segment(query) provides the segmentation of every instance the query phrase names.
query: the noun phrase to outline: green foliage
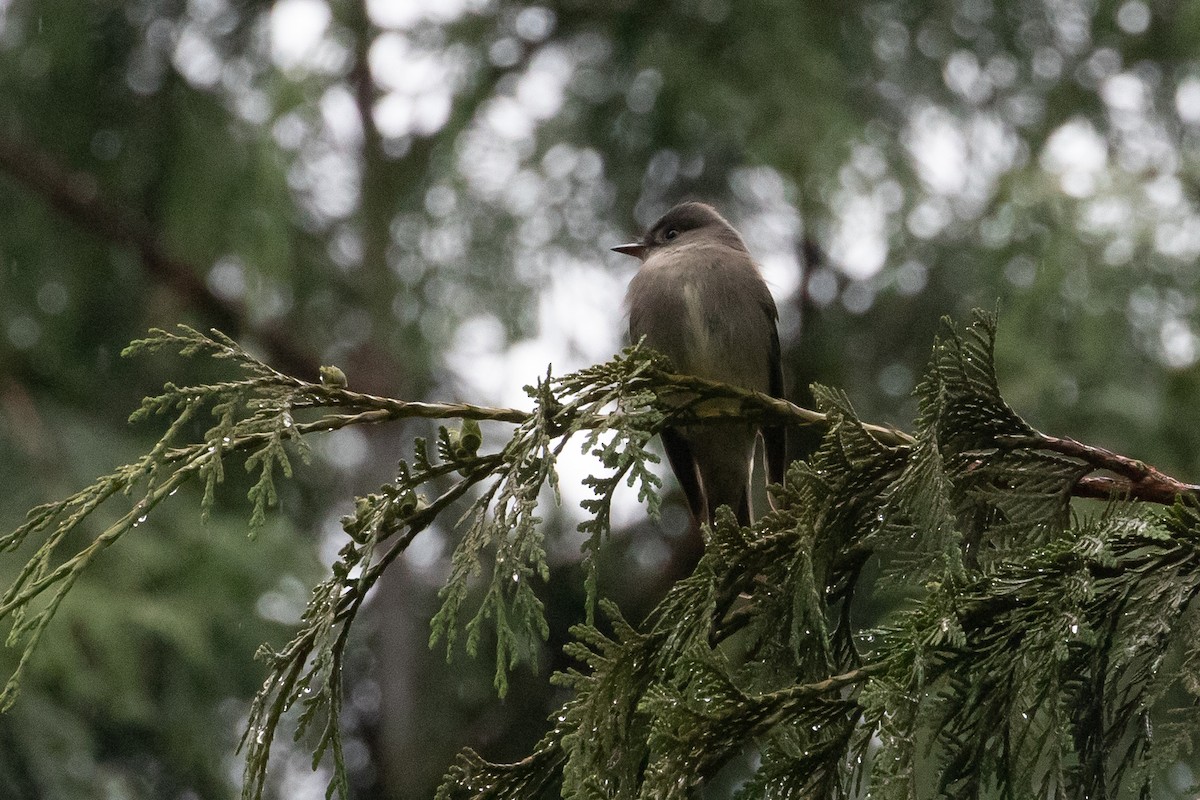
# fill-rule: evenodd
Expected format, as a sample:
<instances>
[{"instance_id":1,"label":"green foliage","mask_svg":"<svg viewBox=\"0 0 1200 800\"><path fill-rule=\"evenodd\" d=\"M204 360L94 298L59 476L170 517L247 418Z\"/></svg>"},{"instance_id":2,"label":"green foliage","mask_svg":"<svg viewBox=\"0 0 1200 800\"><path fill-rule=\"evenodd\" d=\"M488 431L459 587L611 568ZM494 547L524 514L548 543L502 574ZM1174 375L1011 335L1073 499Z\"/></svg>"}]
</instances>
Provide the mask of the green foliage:
<instances>
[{"instance_id":1,"label":"green foliage","mask_svg":"<svg viewBox=\"0 0 1200 800\"><path fill-rule=\"evenodd\" d=\"M280 650L261 649L268 673L252 705L244 737L244 798L263 796L272 743L287 719L294 720L294 737L312 743L314 768L327 758L334 767L329 793L351 792L342 745L343 673L350 630L372 586L417 535L463 503L462 531L430 637L451 655L461 627L471 656L494 642L496 689L504 694L509 674L549 634L539 590L550 574L538 504L558 494L556 459L576 436L599 460L605 474L589 479L585 551L589 605L596 599L596 555L608 535L614 491L627 482L656 514L658 480L648 469L648 440L664 426L748 413L825 426L823 443L806 462L794 462L769 514L747 529L721 508L699 564L637 627L612 602L599 598L602 617L575 626L565 652L579 664L554 678L572 693L531 755L512 765L491 764L469 749L451 766L438 797L523 798L559 791L563 797L676 797L706 783L738 754L754 748L761 762L739 794L744 797L881 797L1110 796L1149 792L1157 775L1192 744L1200 687L1200 650L1187 635L1200 625L1193 601L1200 588L1200 519L1193 490L1123 456L1037 433L1000 396L993 362L995 319L979 312L965 331L946 325L921 386L915 437L860 422L844 393L816 386L817 413L745 392L667 374L659 357L635 347L596 367L527 387L534 411L401 402L349 391L342 380L311 384L276 372L220 334L156 331L129 352L165 349L232 362L241 378L194 387L168 386L133 416L173 415L166 432L148 454L62 502L40 507L3 544L11 550L42 537L0 607L14 621L9 638L24 648L5 693L10 699L47 624L94 554L134 529L186 480L203 484L202 510L211 508L229 456L242 454L251 473L249 529L256 532L275 498L274 475L291 476L289 446L304 454L303 436L353 425L410 417L459 418L459 427L440 427L434 448L420 439L392 482L359 500L342 522L347 539L329 575L315 587L294 638ZM68 557L59 551L70 534L117 495L139 498L114 524ZM1131 476L1126 497L1089 507L1072 499L1097 468ZM481 419L516 425L500 450L487 454ZM1166 509L1133 498L1164 496L1155 479L1178 496ZM682 390L694 398L682 406L658 399ZM197 425L206 409L216 422Z\"/></svg>"},{"instance_id":2,"label":"green foliage","mask_svg":"<svg viewBox=\"0 0 1200 800\"><path fill-rule=\"evenodd\" d=\"M745 797L855 796L869 786L872 797L1117 796L1141 793L1190 742L1196 683L1194 649L1179 635L1195 626L1192 601L1200 587L1195 539L1200 530L1191 497L1164 511L1129 501L1072 511L1071 491L1093 465L1055 453L1000 399L992 362L994 319L981 313L965 332L947 326L922 387L916 440L910 445L885 445L858 423L843 395L817 391L830 428L809 463L793 465L774 512L744 532L723 517L694 576L678 584L639 631L606 605L615 633L610 637L591 625L578 626L568 652L583 665L558 679L576 692L532 757L514 765L490 765L467 751L447 775L441 797L531 797L535 788L560 786L563 797L676 797L710 779L732 756L748 746L758 749L762 763L741 793ZM855 609L882 588L862 578L869 573L902 583L910 599L868 627L857 621ZM1163 726L1150 723L1172 691L1192 693Z\"/></svg>"},{"instance_id":3,"label":"green foliage","mask_svg":"<svg viewBox=\"0 0 1200 800\"><path fill-rule=\"evenodd\" d=\"M502 464L493 481L466 513L471 522L454 553L450 578L441 593L443 605L432 621L431 646L444 639L449 657L457 635L458 618L469 593L471 580L479 574L484 550L494 549L492 576L475 616L466 624L468 654L477 655L485 624L491 621L497 649L495 685L501 696L507 691L507 671L534 654L536 643L548 635L543 608L531 579L546 581L550 577L539 519L535 514L543 487L549 487L558 501L555 460L575 434L586 433L582 447L600 458L610 475L586 479L597 496L583 504L592 517L579 528L590 536L586 544L589 600L596 596L596 552L610 529L610 508L614 492L623 480L639 487L639 499L647 503L651 514L657 514L659 480L645 465L656 458L645 447L664 419L655 394L640 385L646 374L662 364L634 348L609 362L554 381L550 375L525 389L536 404L536 411L516 429L500 456ZM452 455L458 442L477 440L477 434L465 426L462 432L444 435L443 457Z\"/></svg>"},{"instance_id":4,"label":"green foliage","mask_svg":"<svg viewBox=\"0 0 1200 800\"><path fill-rule=\"evenodd\" d=\"M256 389L284 377L251 358L219 333L212 340L182 326L179 335L156 331L151 338L133 343L127 353L180 345L185 355L203 354L213 358L232 359L250 375L243 381L212 386L180 388L169 384L163 394L147 399L131 419L136 421L172 410L176 415L165 434L147 454L62 501L39 506L31 511L26 522L0 540L0 550L18 550L34 537L42 537L25 566L0 599L0 617L11 616L13 623L6 642L23 647L21 659L0 696L0 706L10 706L21 678L45 628L81 573L100 552L146 520L151 511L194 475L205 482L204 512L212 507L214 487L223 480L223 454L232 449L246 449L250 453L246 468L258 468L261 476L249 493L253 502L252 531L262 526L266 505L275 502L272 474L276 463L290 476L290 466L281 446L291 422L271 395L257 398L253 415L235 423L234 415ZM91 542L70 557L57 564L59 549L73 532L100 507L116 495L137 496L138 500ZM179 447L176 443L184 430L207 404L218 422L205 433L202 443ZM34 604L44 592L49 596L40 606Z\"/></svg>"},{"instance_id":5,"label":"green foliage","mask_svg":"<svg viewBox=\"0 0 1200 800\"><path fill-rule=\"evenodd\" d=\"M662 363L635 348L604 365L562 378L547 377L528 390L538 404L535 413L399 402L348 391L344 381L304 382L273 370L218 332L209 337L183 325L174 333L158 330L127 348L128 355L167 349L234 363L242 378L186 388L167 383L163 393L146 399L131 419L139 422L156 415L174 416L150 453L61 502L33 509L27 522L3 540L9 550L42 535L33 556L6 593L0 613L13 617L10 642L24 645L4 696L10 701L43 632L77 578L101 550L143 523L162 501L191 479L203 484L202 513L208 516L230 457L241 453L247 470L258 475L249 489L251 536L262 527L268 507L276 503L275 474L292 477L288 445L307 455L304 436L342 427L411 416L462 417L461 428L439 430L436 461L425 441L416 440L412 465L401 460L395 481L356 501L355 513L342 519L348 539L329 577L315 587L294 638L281 650L260 649L269 672L254 702L241 744L246 756L243 790L245 797L262 796L271 744L287 711L300 702L294 737L314 736L314 767L330 752L335 769L331 791L348 792L339 724L343 701L341 676L350 628L367 594L386 568L418 534L478 484L485 484L462 518L470 520L457 550L440 611L433 621L433 642L444 636L449 650L457 634L459 618L486 551L492 558L492 573L473 617L466 625L468 652L477 653L486 630L495 635L497 690L505 692L508 672L549 633L534 582L547 580L549 573L537 508L543 486L556 491L555 458L577 433L613 472L595 484L600 522L589 525L593 552L608 531L608 506L620 482L640 483L639 495L656 512L658 479L645 468L647 443L664 419L649 383ZM119 520L73 555L56 560L58 548L68 536L115 495L136 493L140 498ZM519 422L508 444L499 453L479 455L483 437L479 417ZM431 502L421 491L447 482L453 481ZM216 422L201 431L196 424L206 409ZM52 599L39 608L32 604L47 589Z\"/></svg>"}]
</instances>

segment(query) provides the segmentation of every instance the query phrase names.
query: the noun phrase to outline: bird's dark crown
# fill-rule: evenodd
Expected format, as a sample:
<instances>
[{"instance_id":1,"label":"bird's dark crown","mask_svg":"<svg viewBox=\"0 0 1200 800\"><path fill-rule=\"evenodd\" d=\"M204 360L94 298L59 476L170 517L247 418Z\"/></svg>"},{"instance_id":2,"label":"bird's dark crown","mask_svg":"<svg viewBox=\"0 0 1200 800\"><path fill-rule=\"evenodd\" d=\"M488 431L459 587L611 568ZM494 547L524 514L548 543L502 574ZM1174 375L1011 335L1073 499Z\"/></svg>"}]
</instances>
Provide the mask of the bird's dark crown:
<instances>
[{"instance_id":1,"label":"bird's dark crown","mask_svg":"<svg viewBox=\"0 0 1200 800\"><path fill-rule=\"evenodd\" d=\"M714 234L726 245L745 250L745 246L739 234L717 210L706 204L692 201L680 204L671 209L650 228L643 240L646 245L650 247L665 245L674 240L676 236L698 229L705 229Z\"/></svg>"}]
</instances>

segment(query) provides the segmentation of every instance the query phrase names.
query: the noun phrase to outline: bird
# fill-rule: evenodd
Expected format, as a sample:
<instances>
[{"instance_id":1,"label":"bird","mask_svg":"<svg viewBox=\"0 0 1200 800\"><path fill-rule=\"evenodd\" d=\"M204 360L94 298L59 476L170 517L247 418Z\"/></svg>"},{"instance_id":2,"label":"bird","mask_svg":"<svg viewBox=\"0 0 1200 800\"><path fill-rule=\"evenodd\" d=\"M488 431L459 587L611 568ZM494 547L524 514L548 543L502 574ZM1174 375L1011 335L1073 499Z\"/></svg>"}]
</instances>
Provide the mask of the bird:
<instances>
[{"instance_id":1,"label":"bird","mask_svg":"<svg viewBox=\"0 0 1200 800\"><path fill-rule=\"evenodd\" d=\"M784 392L777 309L770 291L740 234L713 206L699 202L684 202L667 211L639 240L611 249L642 261L626 292L630 338L667 356L679 372L765 393L782 400ZM694 530L704 523L713 526L717 507L729 505L741 527L752 524L750 480L757 437L762 435L769 483L783 483L786 439L783 426L764 426L738 420L725 422L664 428L660 436L670 465L686 497Z\"/></svg>"}]
</instances>

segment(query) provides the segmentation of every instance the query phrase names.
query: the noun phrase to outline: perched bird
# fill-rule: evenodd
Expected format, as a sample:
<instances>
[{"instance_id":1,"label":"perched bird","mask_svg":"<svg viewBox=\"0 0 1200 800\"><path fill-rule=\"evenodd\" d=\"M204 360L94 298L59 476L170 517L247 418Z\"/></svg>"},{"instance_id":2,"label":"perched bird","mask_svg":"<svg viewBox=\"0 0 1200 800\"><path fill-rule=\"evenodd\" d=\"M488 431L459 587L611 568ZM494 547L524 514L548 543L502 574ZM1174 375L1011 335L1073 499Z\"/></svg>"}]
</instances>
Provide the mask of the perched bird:
<instances>
[{"instance_id":1,"label":"perched bird","mask_svg":"<svg viewBox=\"0 0 1200 800\"><path fill-rule=\"evenodd\" d=\"M671 209L649 229L641 240L612 249L642 260L640 269L629 285L627 297L631 341L637 342L644 336L646 345L668 356L679 372L783 397L783 382L776 307L769 290L739 233L710 205L688 201ZM712 524L717 506L730 505L741 525L751 524L750 480L759 426L740 421L664 429L661 436L671 466L684 490L695 528L703 521ZM785 461L785 431L782 426L762 429L769 481L782 483Z\"/></svg>"}]
</instances>

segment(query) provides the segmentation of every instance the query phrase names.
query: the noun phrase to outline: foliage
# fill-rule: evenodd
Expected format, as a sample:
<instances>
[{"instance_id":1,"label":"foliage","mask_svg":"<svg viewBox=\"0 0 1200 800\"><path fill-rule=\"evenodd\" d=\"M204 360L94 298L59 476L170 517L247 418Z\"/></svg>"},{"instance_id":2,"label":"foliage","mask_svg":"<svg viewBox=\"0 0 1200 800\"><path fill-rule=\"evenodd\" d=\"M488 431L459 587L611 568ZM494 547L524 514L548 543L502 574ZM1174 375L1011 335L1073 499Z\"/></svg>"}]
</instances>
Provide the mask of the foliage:
<instances>
[{"instance_id":1,"label":"foliage","mask_svg":"<svg viewBox=\"0 0 1200 800\"><path fill-rule=\"evenodd\" d=\"M646 443L662 426L748 413L825 426L825 440L807 462L794 462L771 512L748 530L722 511L694 575L678 582L646 621L635 627L606 599L603 619L576 625L567 653L579 664L554 679L573 693L532 755L513 765L490 764L467 750L447 775L440 797L533 797L556 787L565 797L668 797L708 781L741 750L756 747L762 761L741 796L854 796L867 785L874 796L1117 796L1148 791L1158 773L1192 745L1200 661L1186 634L1198 625L1193 600L1200 588L1195 491L1117 454L1045 436L1029 426L1001 399L994 369L994 319L981 312L964 331L947 324L923 382L915 436L863 424L842 393L817 387L818 413L746 392L664 373L659 358L635 346L603 365L527 387L534 411L395 401L350 391L342 375L318 385L285 376L220 334L157 331L130 346L130 354L167 348L233 363L240 378L202 386L167 386L133 415L173 417L151 452L63 501L38 507L2 544L35 549L0 604L23 654L4 692L9 704L50 621L94 555L127 535L188 480L203 484L202 510L207 513L234 453L255 477L248 491L252 535L276 500L275 475L291 476L290 447L305 455L304 436L354 425L411 417L459 418L461 427L439 429L435 452L421 439L393 482L360 499L342 525L347 538L330 575L315 588L294 639L279 651L262 650L268 671L245 729L245 798L261 797L272 743L294 703L297 740L313 733L314 768L331 754L334 793L350 795L340 731L345 653L352 624L378 578L415 537L464 502L463 530L431 635L451 653L468 601L477 605L465 627L467 651L476 656L486 638L495 643L495 687L503 695L509 672L548 634L538 587L550 576L538 507L544 490L556 491L555 459L576 435L608 472L588 481L596 496L586 502L587 586L595 599L597 553L608 534L612 493L627 481L655 514L659 498ZM138 498L112 524L69 556L60 552L83 522L123 496ZM1084 505L1097 469L1127 476L1123 492L1106 504ZM480 419L516 424L505 446L483 455ZM695 399L681 408L656 399L669 386L688 387ZM860 617L888 592L904 597L868 624ZM216 422L197 425L205 410Z\"/></svg>"},{"instance_id":2,"label":"foliage","mask_svg":"<svg viewBox=\"0 0 1200 800\"><path fill-rule=\"evenodd\" d=\"M9 644L21 644L23 654L3 694L9 704L41 636L75 582L99 552L145 522L158 505L191 479L203 483L202 513L210 511L229 456L242 454L246 470L257 476L249 490L251 536L263 525L267 508L276 503L275 475L292 476L288 443L307 455L304 436L353 425L414 416L462 416L462 428L439 430L436 462L423 439L415 442L413 464L401 461L396 481L357 501L355 513L342 521L348 539L330 576L315 588L296 637L280 651L261 650L271 672L255 700L242 744L247 752L245 795L258 797L263 790L269 749L282 716L298 700L304 700L295 737L319 722L313 765L332 747L340 790L347 791L338 725L343 699L341 673L350 626L375 581L416 535L477 484L486 484L463 517L471 519L456 554L441 613L434 618L433 637L452 645L471 581L479 572L483 550L493 550L493 579L467 629L467 649L473 655L489 622L497 643L496 686L503 695L508 672L547 632L534 582L549 576L536 507L543 486L555 487L554 460L575 434L585 433L584 447L595 452L613 474L594 479L596 517L585 525L593 555L608 532L608 508L621 481L640 485L639 495L656 511L658 478L645 467L655 457L645 446L664 418L644 378L662 363L635 348L611 362L561 379L546 378L527 391L538 403L536 413L397 402L349 391L342 380L314 384L287 376L269 367L216 331L210 337L182 325L175 333L158 330L127 348L128 355L167 348L233 362L244 377L215 384L181 387L169 383L162 394L146 399L132 420L168 413L175 418L148 454L66 499L31 510L28 520L2 541L12 551L40 537L32 557L5 594L0 614L13 618ZM114 524L67 559L57 555L61 545L102 505L119 494L139 498ZM480 455L479 417L519 422L510 443L498 454ZM191 444L180 441L206 409L216 421ZM457 480L430 502L417 490L457 474ZM46 591L51 598L38 607L34 603ZM595 587L594 558L588 583ZM621 413L604 414L614 404Z\"/></svg>"},{"instance_id":3,"label":"foliage","mask_svg":"<svg viewBox=\"0 0 1200 800\"><path fill-rule=\"evenodd\" d=\"M558 679L576 692L532 756L514 765L494 765L467 751L447 775L441 797L532 798L542 787L557 786L564 797L673 797L708 781L730 758L749 745L761 753L761 764L740 797L856 796L868 786L872 796L904 798L915 796L1132 796L1148 791L1155 777L1192 743L1197 674L1188 632L1195 625L1200 517L1190 495L1164 511L1126 500L1072 513L1070 496L1094 465L1046 451L1035 432L1000 399L992 366L993 322L983 314L965 332L947 328L921 390L922 412L913 444L887 446L863 429L843 396L823 389L817 393L830 425L822 446L808 464L794 463L774 511L750 530L739 531L727 514L718 524L696 575L678 584L639 631L607 605L614 633L579 625L569 652L584 666ZM855 613L886 580L899 583L909 598L869 627ZM1188 697L1157 727L1150 723L1171 690Z\"/></svg>"}]
</instances>

